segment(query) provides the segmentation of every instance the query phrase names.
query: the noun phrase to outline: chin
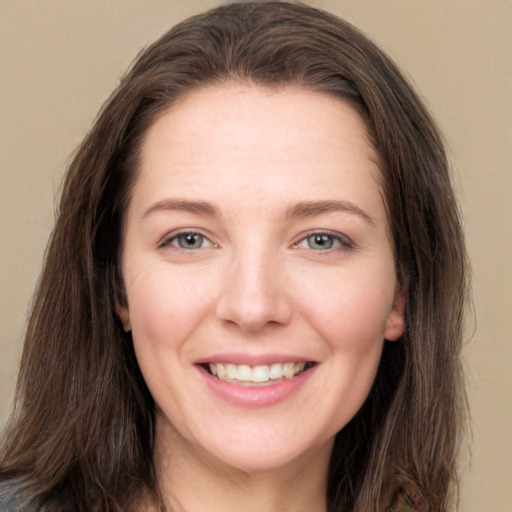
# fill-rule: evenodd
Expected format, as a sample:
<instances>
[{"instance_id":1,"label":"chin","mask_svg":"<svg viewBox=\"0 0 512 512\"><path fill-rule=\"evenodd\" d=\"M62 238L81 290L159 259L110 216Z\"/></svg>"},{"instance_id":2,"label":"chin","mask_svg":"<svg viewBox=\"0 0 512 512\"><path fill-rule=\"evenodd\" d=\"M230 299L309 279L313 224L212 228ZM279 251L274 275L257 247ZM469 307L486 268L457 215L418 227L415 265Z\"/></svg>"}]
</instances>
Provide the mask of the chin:
<instances>
[{"instance_id":1,"label":"chin","mask_svg":"<svg viewBox=\"0 0 512 512\"><path fill-rule=\"evenodd\" d=\"M286 441L274 442L264 442L264 439L255 444L245 443L226 443L225 439L216 446L212 446L209 451L210 455L222 465L247 473L269 472L296 466L297 470L303 467L319 464L327 468L334 441L334 437L320 445L316 445L312 447L301 445L296 442L287 445Z\"/></svg>"}]
</instances>

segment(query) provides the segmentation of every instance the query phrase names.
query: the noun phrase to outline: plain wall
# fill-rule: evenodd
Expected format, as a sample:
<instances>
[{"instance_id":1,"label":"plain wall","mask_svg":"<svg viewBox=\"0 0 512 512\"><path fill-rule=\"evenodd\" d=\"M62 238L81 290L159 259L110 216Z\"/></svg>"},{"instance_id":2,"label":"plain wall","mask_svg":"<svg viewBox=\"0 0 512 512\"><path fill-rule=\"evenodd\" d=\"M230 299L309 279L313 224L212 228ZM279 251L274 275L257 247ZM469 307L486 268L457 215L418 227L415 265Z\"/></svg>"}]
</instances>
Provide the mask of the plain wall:
<instances>
[{"instance_id":1,"label":"plain wall","mask_svg":"<svg viewBox=\"0 0 512 512\"><path fill-rule=\"evenodd\" d=\"M512 2L508 0L318 0L309 3L331 11L352 22L370 36L398 62L426 100L445 135L466 220L467 240L473 268L476 329L465 350L469 396L473 419L472 461L469 465L466 444L461 464L463 481L461 510L469 512L510 512L512 508L512 370L512 148ZM11 403L27 313L54 217L54 201L69 155L87 132L96 113L138 51L179 20L219 3L205 0L0 0L0 333L0 426L6 420Z\"/></svg>"}]
</instances>

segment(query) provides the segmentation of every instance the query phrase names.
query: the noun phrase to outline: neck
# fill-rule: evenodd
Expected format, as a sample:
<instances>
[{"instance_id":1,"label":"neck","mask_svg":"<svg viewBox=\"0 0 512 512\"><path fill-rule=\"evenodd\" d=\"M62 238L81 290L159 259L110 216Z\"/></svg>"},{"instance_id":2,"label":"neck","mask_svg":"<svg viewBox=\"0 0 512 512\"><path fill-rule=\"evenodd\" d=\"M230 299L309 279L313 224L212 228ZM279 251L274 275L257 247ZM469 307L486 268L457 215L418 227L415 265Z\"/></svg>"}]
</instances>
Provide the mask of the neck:
<instances>
[{"instance_id":1,"label":"neck","mask_svg":"<svg viewBox=\"0 0 512 512\"><path fill-rule=\"evenodd\" d=\"M159 485L168 510L174 512L224 512L232 510L241 510L248 512L327 512L326 493L328 466L332 444L328 443L313 452L280 467L264 470L246 471L228 465L199 448L172 441L168 435L162 435L161 429L157 428L155 447L155 465L159 481Z\"/></svg>"}]
</instances>

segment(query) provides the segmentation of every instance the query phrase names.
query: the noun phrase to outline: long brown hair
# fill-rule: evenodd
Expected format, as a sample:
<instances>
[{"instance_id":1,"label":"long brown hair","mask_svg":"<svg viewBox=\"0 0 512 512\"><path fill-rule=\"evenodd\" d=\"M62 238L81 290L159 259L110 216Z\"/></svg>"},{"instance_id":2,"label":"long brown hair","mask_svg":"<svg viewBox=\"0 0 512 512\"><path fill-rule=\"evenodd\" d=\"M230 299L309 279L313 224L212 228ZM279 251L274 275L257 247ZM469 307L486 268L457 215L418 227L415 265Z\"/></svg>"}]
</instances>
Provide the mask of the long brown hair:
<instances>
[{"instance_id":1,"label":"long brown hair","mask_svg":"<svg viewBox=\"0 0 512 512\"><path fill-rule=\"evenodd\" d=\"M394 494L405 488L424 510L439 512L450 509L456 492L456 451L464 403L460 361L463 315L467 286L467 266L459 212L452 188L442 141L428 112L391 60L351 25L330 14L303 5L284 2L250 2L223 6L177 25L142 53L104 106L93 127L74 155L63 185L58 218L50 240L27 331L13 413L4 434L0 464L3 493L16 495L17 505L25 510L127 511L145 498L160 503L152 461L154 405L137 365L130 334L125 332L115 313L115 300L123 300L119 260L124 215L137 174L140 143L155 117L179 97L202 85L236 79L269 87L298 86L345 99L359 110L380 160L381 183L399 280L407 289L406 330L399 342L386 342L375 383L363 407L337 437L331 459L328 493L329 511L383 512Z\"/></svg>"}]
</instances>

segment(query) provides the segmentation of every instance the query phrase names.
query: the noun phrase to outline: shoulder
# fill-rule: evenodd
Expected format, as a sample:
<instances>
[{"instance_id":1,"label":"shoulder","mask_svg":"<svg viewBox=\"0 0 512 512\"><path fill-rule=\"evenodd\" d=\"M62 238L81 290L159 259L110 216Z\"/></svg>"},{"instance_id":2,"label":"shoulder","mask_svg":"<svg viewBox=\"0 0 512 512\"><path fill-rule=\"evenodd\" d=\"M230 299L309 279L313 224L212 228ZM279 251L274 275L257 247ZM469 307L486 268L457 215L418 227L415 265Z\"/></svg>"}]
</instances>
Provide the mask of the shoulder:
<instances>
[{"instance_id":1,"label":"shoulder","mask_svg":"<svg viewBox=\"0 0 512 512\"><path fill-rule=\"evenodd\" d=\"M7 499L3 497L0 492L0 512L18 512L18 510L15 503L11 500L8 501Z\"/></svg>"},{"instance_id":2,"label":"shoulder","mask_svg":"<svg viewBox=\"0 0 512 512\"><path fill-rule=\"evenodd\" d=\"M392 507L388 509L387 512L421 512L421 508L415 504L413 496L402 489L397 495L393 501Z\"/></svg>"},{"instance_id":3,"label":"shoulder","mask_svg":"<svg viewBox=\"0 0 512 512\"><path fill-rule=\"evenodd\" d=\"M19 512L18 508L16 505L15 501L12 497L11 493L8 492L8 487L6 483L0 480L0 512Z\"/></svg>"}]
</instances>

